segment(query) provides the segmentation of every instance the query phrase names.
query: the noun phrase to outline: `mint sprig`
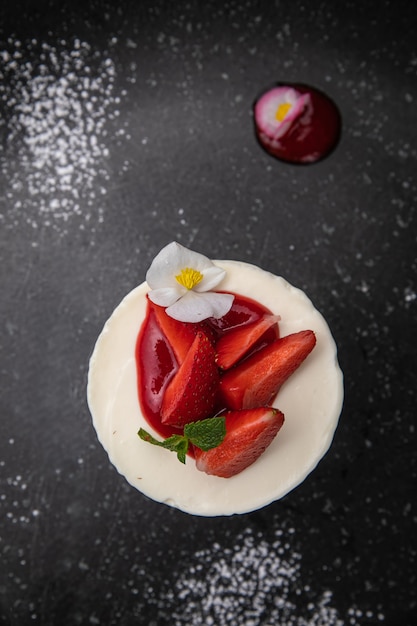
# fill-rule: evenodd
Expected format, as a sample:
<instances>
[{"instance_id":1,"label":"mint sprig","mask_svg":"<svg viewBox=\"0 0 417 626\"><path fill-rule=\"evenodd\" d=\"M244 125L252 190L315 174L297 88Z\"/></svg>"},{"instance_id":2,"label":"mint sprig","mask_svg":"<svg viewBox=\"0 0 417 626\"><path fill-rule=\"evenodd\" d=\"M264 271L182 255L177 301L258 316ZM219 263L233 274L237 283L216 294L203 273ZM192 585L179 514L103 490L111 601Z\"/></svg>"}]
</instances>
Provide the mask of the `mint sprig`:
<instances>
[{"instance_id":1,"label":"mint sprig","mask_svg":"<svg viewBox=\"0 0 417 626\"><path fill-rule=\"evenodd\" d=\"M189 423L185 426L183 435L176 434L169 437L162 441L155 439L152 435L142 428L139 429L138 436L143 440L154 445L159 446L176 453L179 461L185 464L186 460L186 456L190 443L205 451L218 446L223 440L226 433L225 422L225 418L220 416Z\"/></svg>"}]
</instances>

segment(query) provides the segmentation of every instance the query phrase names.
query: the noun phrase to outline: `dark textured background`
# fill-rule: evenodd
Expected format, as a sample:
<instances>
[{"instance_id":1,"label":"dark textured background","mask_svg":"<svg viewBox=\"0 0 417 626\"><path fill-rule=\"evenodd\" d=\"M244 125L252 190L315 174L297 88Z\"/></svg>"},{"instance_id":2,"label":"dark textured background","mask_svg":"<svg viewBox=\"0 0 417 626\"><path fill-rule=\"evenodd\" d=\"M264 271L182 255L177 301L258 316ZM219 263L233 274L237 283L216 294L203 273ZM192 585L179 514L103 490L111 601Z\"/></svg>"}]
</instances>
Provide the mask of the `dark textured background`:
<instances>
[{"instance_id":1,"label":"dark textured background","mask_svg":"<svg viewBox=\"0 0 417 626\"><path fill-rule=\"evenodd\" d=\"M248 1L166 2L67 2L3 2L0 11L0 275L1 279L0 496L0 623L5 624L214 624L261 625L374 624L412 626L417 623L416 587L416 266L417 10L413 1L315 2ZM344 409L332 449L309 479L282 500L256 513L229 518L198 519L145 499L115 472L96 438L86 404L86 380L89 355L105 321L122 297L143 279L149 263L163 245L174 239L211 257L239 259L260 265L304 289L327 318L338 344L346 394ZM343 121L343 138L334 153L318 164L300 168L275 161L261 150L254 137L250 107L258 93L275 81L307 82L327 92L339 106ZM81 126L80 150L70 158L81 172L67 184L51 136L70 129L75 141ZM263 582L258 565L266 545L275 564L299 554L301 571L282 584L277 579ZM246 556L246 576L258 591L258 607L253 620L235 590L239 576L233 550ZM47 74L54 91L45 94L56 108L43 145L40 134L42 114L31 106L41 102L36 80L45 86ZM65 112L63 127L59 126L58 81L64 72L72 101L84 100L83 108ZM200 596L178 592L191 573L202 588ZM209 580L223 566L230 583L210 590ZM329 592L327 618L315 619L323 592ZM89 82L84 96L80 86L86 64L99 82ZM89 128L86 101L93 97L94 126ZM244 536L253 540L253 556L242 548ZM205 594L216 600L210 607L203 603ZM48 155L38 168L44 144Z\"/></svg>"}]
</instances>

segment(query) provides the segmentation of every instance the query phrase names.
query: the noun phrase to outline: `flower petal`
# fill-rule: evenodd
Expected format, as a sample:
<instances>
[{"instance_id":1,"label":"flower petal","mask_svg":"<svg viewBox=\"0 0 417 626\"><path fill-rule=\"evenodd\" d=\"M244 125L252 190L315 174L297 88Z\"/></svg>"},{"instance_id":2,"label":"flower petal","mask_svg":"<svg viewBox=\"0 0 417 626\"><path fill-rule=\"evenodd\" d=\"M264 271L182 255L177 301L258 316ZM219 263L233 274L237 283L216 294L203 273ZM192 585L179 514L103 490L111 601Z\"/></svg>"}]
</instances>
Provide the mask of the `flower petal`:
<instances>
[{"instance_id":1,"label":"flower petal","mask_svg":"<svg viewBox=\"0 0 417 626\"><path fill-rule=\"evenodd\" d=\"M215 266L210 260L211 266L205 268L203 272L203 278L200 283L195 286L194 290L198 292L203 292L212 290L215 287L222 281L225 276L226 272L222 268Z\"/></svg>"},{"instance_id":2,"label":"flower petal","mask_svg":"<svg viewBox=\"0 0 417 626\"><path fill-rule=\"evenodd\" d=\"M151 289L156 289L164 287L174 287L178 284L175 277L181 270L181 261L178 247L180 245L175 242L171 242L160 251L153 260L146 274L146 280Z\"/></svg>"},{"instance_id":3,"label":"flower petal","mask_svg":"<svg viewBox=\"0 0 417 626\"><path fill-rule=\"evenodd\" d=\"M178 288L171 287L161 288L151 290L148 294L149 299L154 303L160 306L167 307L174 304L178 299L182 297L187 290L183 288L178 284Z\"/></svg>"},{"instance_id":4,"label":"flower petal","mask_svg":"<svg viewBox=\"0 0 417 626\"><path fill-rule=\"evenodd\" d=\"M209 292L203 293L197 293L193 291L188 291L182 298L166 309L166 313L170 316L179 321L194 323L199 322L210 317L221 317L229 311L233 302L233 295L229 294L222 294Z\"/></svg>"},{"instance_id":5,"label":"flower petal","mask_svg":"<svg viewBox=\"0 0 417 626\"><path fill-rule=\"evenodd\" d=\"M181 245L176 242L177 249L177 253L180 260L181 268L188 267L195 269L199 271L204 274L207 269L213 266L212 262L209 258L202 254L188 249Z\"/></svg>"},{"instance_id":6,"label":"flower petal","mask_svg":"<svg viewBox=\"0 0 417 626\"><path fill-rule=\"evenodd\" d=\"M310 94L305 94L299 95L294 102L291 110L285 117L284 121L288 122L293 121L300 116L304 109L311 99Z\"/></svg>"},{"instance_id":7,"label":"flower petal","mask_svg":"<svg viewBox=\"0 0 417 626\"><path fill-rule=\"evenodd\" d=\"M232 306L235 297L231 294L220 293L214 292L206 293L204 298L209 299L212 310L212 315L210 316L218 319L222 317L228 313Z\"/></svg>"}]
</instances>

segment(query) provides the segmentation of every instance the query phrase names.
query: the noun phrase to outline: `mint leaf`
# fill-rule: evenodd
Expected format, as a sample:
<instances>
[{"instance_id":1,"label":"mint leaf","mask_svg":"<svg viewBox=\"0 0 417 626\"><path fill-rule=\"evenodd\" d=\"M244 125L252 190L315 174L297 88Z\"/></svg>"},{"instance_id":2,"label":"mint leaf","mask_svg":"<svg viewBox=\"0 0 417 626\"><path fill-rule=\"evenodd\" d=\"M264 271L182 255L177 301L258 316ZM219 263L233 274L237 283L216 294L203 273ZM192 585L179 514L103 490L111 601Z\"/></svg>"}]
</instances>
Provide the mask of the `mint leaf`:
<instances>
[{"instance_id":1,"label":"mint leaf","mask_svg":"<svg viewBox=\"0 0 417 626\"><path fill-rule=\"evenodd\" d=\"M145 429L139 428L138 434L141 439L154 445L156 445L177 453L178 460L185 464L187 451L189 445L188 438L181 435L173 435L162 441L155 439L151 434L144 430Z\"/></svg>"},{"instance_id":2,"label":"mint leaf","mask_svg":"<svg viewBox=\"0 0 417 626\"><path fill-rule=\"evenodd\" d=\"M161 445L164 443L155 439L151 434L144 430L145 429L140 428L139 432L138 430L138 435L142 440L146 441L155 445Z\"/></svg>"},{"instance_id":3,"label":"mint leaf","mask_svg":"<svg viewBox=\"0 0 417 626\"><path fill-rule=\"evenodd\" d=\"M180 435L174 435L166 439L163 443L163 447L169 450L176 452L178 460L184 464L186 463L186 455L188 450L189 444L187 438Z\"/></svg>"},{"instance_id":4,"label":"mint leaf","mask_svg":"<svg viewBox=\"0 0 417 626\"><path fill-rule=\"evenodd\" d=\"M189 423L184 427L184 435L197 447L204 451L206 451L219 445L223 440L226 434L225 421L225 417L215 417Z\"/></svg>"},{"instance_id":5,"label":"mint leaf","mask_svg":"<svg viewBox=\"0 0 417 626\"><path fill-rule=\"evenodd\" d=\"M154 438L152 435L142 428L139 429L138 436L143 440L154 445L159 446L176 453L179 461L185 464L186 460L186 456L190 442L201 450L206 451L219 445L223 440L226 433L225 422L225 417L215 417L189 423L184 427L184 435L173 435L161 441Z\"/></svg>"}]
</instances>

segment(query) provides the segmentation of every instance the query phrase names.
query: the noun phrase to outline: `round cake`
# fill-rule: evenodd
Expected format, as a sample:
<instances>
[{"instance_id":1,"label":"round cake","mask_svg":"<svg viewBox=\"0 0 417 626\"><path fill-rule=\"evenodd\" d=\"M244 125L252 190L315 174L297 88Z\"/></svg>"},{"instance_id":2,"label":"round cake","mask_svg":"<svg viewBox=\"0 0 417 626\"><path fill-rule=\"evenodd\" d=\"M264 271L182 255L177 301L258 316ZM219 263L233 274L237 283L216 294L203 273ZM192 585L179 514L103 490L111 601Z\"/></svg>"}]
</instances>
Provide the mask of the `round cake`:
<instances>
[{"instance_id":1,"label":"round cake","mask_svg":"<svg viewBox=\"0 0 417 626\"><path fill-rule=\"evenodd\" d=\"M143 414L138 396L138 380L136 348L139 333L147 314L149 286L146 281L131 291L116 308L106 323L97 341L89 364L88 385L88 402L96 432L112 463L130 484L149 498L195 515L212 516L239 514L253 511L281 498L297 486L308 476L328 450L333 438L343 404L343 377L338 363L336 345L325 319L303 292L283 279L248 263L226 260L217 260L212 263L226 272L217 289L222 292L237 294L255 300L279 317L279 330L281 338L308 328L317 336L314 350L285 383L271 404L285 414L285 421L278 435L256 461L237 475L227 478L207 474L197 470L195 459L187 456L186 463L180 463L174 454L140 439L137 432L142 428L158 437Z\"/></svg>"}]
</instances>

